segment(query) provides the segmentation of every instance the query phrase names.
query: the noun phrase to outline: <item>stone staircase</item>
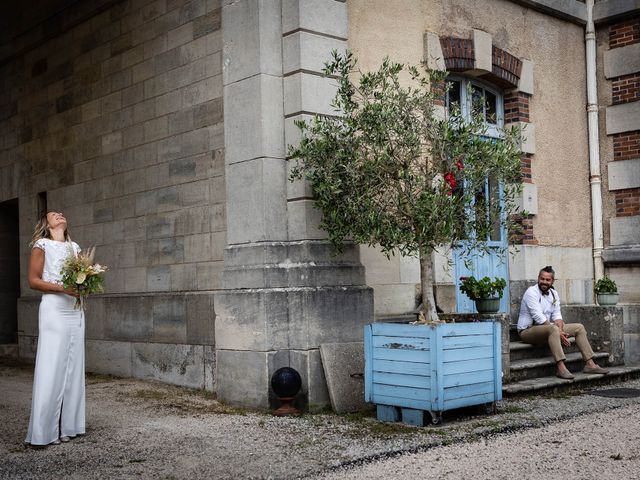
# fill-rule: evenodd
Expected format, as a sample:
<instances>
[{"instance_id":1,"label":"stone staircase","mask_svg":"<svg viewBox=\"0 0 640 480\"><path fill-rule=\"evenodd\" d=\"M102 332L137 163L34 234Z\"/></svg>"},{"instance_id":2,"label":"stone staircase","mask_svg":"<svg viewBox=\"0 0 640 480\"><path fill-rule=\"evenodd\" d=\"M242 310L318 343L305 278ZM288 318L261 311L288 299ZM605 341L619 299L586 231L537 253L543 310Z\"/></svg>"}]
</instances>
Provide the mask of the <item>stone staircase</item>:
<instances>
[{"instance_id":1,"label":"stone staircase","mask_svg":"<svg viewBox=\"0 0 640 480\"><path fill-rule=\"evenodd\" d=\"M575 379L570 381L555 377L555 362L547 346L540 347L530 345L520 342L515 325L511 325L510 330L509 355L510 359L509 382L503 385L503 394L507 396L519 394L529 394L574 388L578 385L583 386L609 383L640 375L640 366L610 366L609 361L609 352L599 351L594 354L594 359L600 366L607 367L611 372L607 375L582 374L583 362L579 350L574 346L575 340L571 338L572 346L565 349L567 367L575 375Z\"/></svg>"}]
</instances>

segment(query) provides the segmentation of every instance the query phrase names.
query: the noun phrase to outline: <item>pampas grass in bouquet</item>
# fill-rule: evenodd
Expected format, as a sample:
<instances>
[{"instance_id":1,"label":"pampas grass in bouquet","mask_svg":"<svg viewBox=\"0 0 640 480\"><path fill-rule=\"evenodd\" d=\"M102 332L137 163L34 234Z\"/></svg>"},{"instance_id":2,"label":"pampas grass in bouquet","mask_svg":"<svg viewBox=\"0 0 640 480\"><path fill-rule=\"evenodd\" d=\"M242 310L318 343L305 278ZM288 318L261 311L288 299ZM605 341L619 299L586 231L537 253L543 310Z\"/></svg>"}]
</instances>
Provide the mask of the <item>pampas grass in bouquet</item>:
<instances>
[{"instance_id":1,"label":"pampas grass in bouquet","mask_svg":"<svg viewBox=\"0 0 640 480\"><path fill-rule=\"evenodd\" d=\"M65 289L70 289L78 295L75 305L76 309L84 310L86 299L90 294L99 293L103 292L103 274L108 268L94 262L95 246L76 254L70 247L70 253L63 265L62 270L62 281Z\"/></svg>"}]
</instances>

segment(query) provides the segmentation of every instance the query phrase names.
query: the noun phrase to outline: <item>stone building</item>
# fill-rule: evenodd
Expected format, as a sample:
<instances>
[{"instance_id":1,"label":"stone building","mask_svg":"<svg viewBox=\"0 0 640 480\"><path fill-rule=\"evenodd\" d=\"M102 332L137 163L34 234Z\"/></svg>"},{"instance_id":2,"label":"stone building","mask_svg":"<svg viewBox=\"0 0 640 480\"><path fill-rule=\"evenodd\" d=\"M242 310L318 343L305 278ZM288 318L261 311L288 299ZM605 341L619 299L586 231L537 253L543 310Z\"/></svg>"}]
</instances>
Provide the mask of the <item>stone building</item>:
<instances>
[{"instance_id":1,"label":"stone building","mask_svg":"<svg viewBox=\"0 0 640 480\"><path fill-rule=\"evenodd\" d=\"M50 0L3 4L0 39L0 232L2 263L0 344L16 344L20 358L32 359L36 353L38 297L26 283L29 236L41 210L65 211L73 238L83 246L97 245L99 260L110 266L105 294L91 300L87 317L86 364L89 371L150 378L214 391L228 402L265 408L269 403L268 379L276 368L290 364L302 374L305 398L310 406L329 403L319 351L320 344L362 341L362 325L381 317L408 314L418 304L418 264L412 258L385 258L375 248L348 246L340 257L332 257L306 184L288 182L286 148L299 137L293 121L332 111L333 83L320 72L332 49L352 48L363 70L376 68L383 58L447 68L461 87L470 83L490 97L500 122L524 124L526 136L523 147L525 231L508 262L487 264L490 272L509 277L511 310L540 267L552 263L558 272L558 288L566 304L593 304L593 280L606 272L619 283L627 317L628 352L638 348L640 287L640 8L639 0L566 1L448 0ZM456 280L463 269L455 251L439 256L438 303L446 311L469 308L457 293Z\"/></svg>"}]
</instances>

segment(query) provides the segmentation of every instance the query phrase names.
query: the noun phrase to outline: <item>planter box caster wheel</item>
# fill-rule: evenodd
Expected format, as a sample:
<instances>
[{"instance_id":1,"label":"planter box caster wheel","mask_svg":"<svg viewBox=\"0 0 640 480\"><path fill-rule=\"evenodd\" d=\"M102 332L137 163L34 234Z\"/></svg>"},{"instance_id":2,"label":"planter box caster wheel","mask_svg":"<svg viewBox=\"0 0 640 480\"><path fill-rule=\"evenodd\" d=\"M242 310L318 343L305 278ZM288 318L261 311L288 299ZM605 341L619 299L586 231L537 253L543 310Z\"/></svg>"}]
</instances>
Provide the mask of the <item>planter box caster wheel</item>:
<instances>
[{"instance_id":1,"label":"planter box caster wheel","mask_svg":"<svg viewBox=\"0 0 640 480\"><path fill-rule=\"evenodd\" d=\"M431 424L433 425L437 425L441 423L442 419L442 412L440 411L429 411L429 412L431 419Z\"/></svg>"},{"instance_id":2,"label":"planter box caster wheel","mask_svg":"<svg viewBox=\"0 0 640 480\"><path fill-rule=\"evenodd\" d=\"M496 402L489 402L491 403L487 403L484 405L486 414L493 415L497 414L497 406Z\"/></svg>"}]
</instances>

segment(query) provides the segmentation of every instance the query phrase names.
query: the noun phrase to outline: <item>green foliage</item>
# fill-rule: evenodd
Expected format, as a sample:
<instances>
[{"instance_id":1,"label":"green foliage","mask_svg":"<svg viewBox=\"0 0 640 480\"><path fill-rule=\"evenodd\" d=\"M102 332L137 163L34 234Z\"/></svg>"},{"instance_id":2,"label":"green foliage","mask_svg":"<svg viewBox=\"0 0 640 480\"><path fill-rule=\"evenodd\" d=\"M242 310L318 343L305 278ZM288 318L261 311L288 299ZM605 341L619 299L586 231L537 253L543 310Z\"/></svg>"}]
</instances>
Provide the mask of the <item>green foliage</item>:
<instances>
[{"instance_id":1,"label":"green foliage","mask_svg":"<svg viewBox=\"0 0 640 480\"><path fill-rule=\"evenodd\" d=\"M334 51L332 61L326 64L324 73L337 79L338 89L333 105L337 116L316 115L310 122L296 121L303 138L297 147L289 146L289 156L295 163L291 175L292 180L306 178L313 189L316 207L324 214L321 225L338 250L346 239L368 245L379 244L388 256L397 251L404 255L424 256L441 246L459 246L467 252L487 251L486 240L496 226L507 227L516 210L514 201L521 188L520 161L520 131L516 128L504 129L498 142L483 138L489 126L478 116L463 120L455 109L451 115L443 112L442 103L446 72L425 70L385 60L377 71L363 73L355 69L356 62L351 53L340 54ZM478 195L488 178L502 189L493 191L491 200ZM497 195L503 196L505 208L501 212Z\"/></svg>"},{"instance_id":2,"label":"green foliage","mask_svg":"<svg viewBox=\"0 0 640 480\"><path fill-rule=\"evenodd\" d=\"M604 277L600 279L595 283L594 289L594 293L599 294L618 293L616 282L605 275Z\"/></svg>"},{"instance_id":3,"label":"green foliage","mask_svg":"<svg viewBox=\"0 0 640 480\"><path fill-rule=\"evenodd\" d=\"M478 280L471 276L469 277L461 277L462 281L460 287L461 292L467 295L472 300L495 298L502 298L506 283L505 279L496 277L493 282L489 277L486 276Z\"/></svg>"}]
</instances>

